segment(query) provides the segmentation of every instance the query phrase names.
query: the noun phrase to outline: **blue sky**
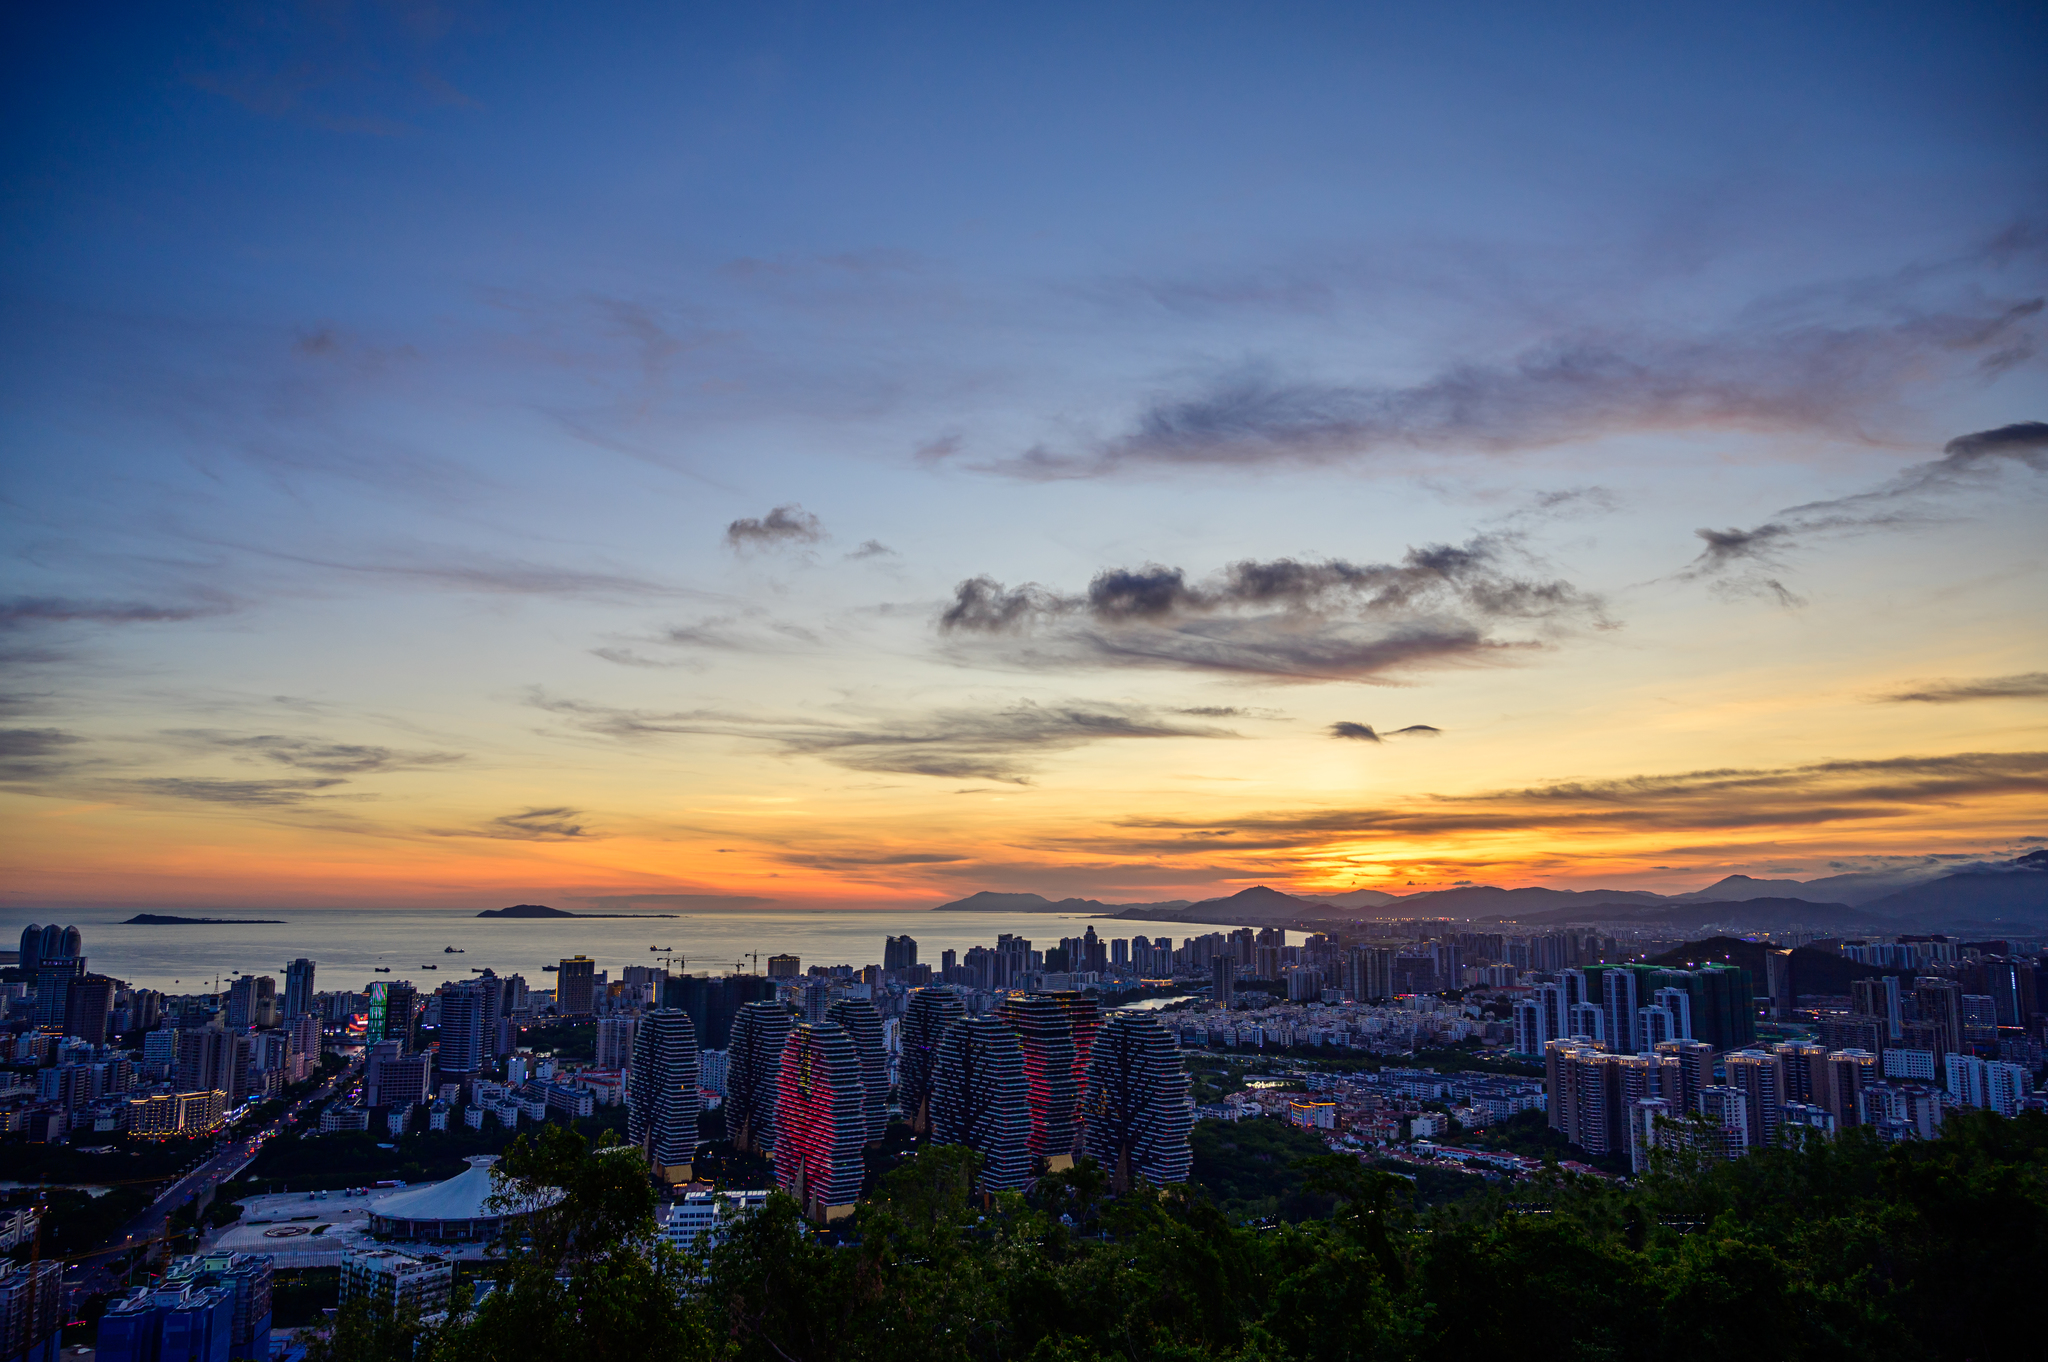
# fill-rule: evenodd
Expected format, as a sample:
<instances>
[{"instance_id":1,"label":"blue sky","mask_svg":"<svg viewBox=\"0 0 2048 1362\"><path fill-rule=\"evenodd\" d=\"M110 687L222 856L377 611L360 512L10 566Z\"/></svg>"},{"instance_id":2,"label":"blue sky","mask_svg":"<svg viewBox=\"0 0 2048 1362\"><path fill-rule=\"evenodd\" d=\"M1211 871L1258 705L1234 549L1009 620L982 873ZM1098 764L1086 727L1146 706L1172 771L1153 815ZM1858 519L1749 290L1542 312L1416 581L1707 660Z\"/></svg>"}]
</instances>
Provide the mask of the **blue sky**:
<instances>
[{"instance_id":1,"label":"blue sky","mask_svg":"<svg viewBox=\"0 0 2048 1362\"><path fill-rule=\"evenodd\" d=\"M1683 883L1764 857L1817 869L1856 855L1989 854L2039 832L2040 557L2043 261L2043 15L2031 6L1125 6L541 7L329 4L42 10L9 17L4 236L8 802L21 892L49 901L758 891L806 902L911 901L961 885L1116 893L1488 878ZM1512 792L1729 768L1774 773L1785 804L1745 822L1701 794L1691 821L1563 835ZM1941 762L2005 763L1905 798L1829 785L1828 763ZM1149 837L1147 822L1294 829L1242 854ZM1253 597L1233 563L1385 567ZM1333 723L1441 729L1400 743L1333 737ZM1506 811L1445 826L1401 820L1444 803ZM1891 702L1941 682L1983 697ZM2019 431L1945 456L1956 436Z\"/></svg>"}]
</instances>

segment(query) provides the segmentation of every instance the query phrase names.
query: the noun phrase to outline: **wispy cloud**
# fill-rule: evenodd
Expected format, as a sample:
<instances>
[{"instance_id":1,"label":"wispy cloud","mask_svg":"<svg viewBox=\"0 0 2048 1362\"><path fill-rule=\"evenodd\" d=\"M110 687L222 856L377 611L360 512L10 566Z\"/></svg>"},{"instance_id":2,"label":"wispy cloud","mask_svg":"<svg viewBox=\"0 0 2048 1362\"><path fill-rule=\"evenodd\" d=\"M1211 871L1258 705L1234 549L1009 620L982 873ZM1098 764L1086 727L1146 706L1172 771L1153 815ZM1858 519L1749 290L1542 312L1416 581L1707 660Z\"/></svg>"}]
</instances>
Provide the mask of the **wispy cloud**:
<instances>
[{"instance_id":1,"label":"wispy cloud","mask_svg":"<svg viewBox=\"0 0 2048 1362\"><path fill-rule=\"evenodd\" d=\"M529 808L518 813L499 816L475 828L442 832L436 835L478 837L505 840L548 842L590 839L599 835L580 821L584 816L578 809L562 806L541 808Z\"/></svg>"},{"instance_id":2,"label":"wispy cloud","mask_svg":"<svg viewBox=\"0 0 2048 1362\"><path fill-rule=\"evenodd\" d=\"M194 604L169 604L145 602L96 600L48 596L20 596L0 599L0 630L43 625L82 623L123 625L187 621L224 614L233 608L224 599Z\"/></svg>"},{"instance_id":3,"label":"wispy cloud","mask_svg":"<svg viewBox=\"0 0 2048 1362\"><path fill-rule=\"evenodd\" d=\"M1923 687L1886 694L1877 698L1890 702L1953 703L1981 700L2048 698L2048 671L1999 677L1933 682Z\"/></svg>"},{"instance_id":4,"label":"wispy cloud","mask_svg":"<svg viewBox=\"0 0 2048 1362\"><path fill-rule=\"evenodd\" d=\"M1463 545L1434 545L1410 550L1399 564L1357 564L1342 560L1240 561L1208 580L1190 581L1182 569L1157 565L1100 572L1081 594L1058 593L1033 583L1011 588L985 576L962 581L938 621L939 631L958 640L989 639L997 651L1037 664L1162 667L1247 674L1292 681L1360 679L1417 667L1489 660L1543 645L1538 639L1500 639L1491 630L1510 621L1550 631L1609 624L1600 599L1560 579L1542 579L1509 571L1509 561L1522 553L1515 535L1478 535Z\"/></svg>"},{"instance_id":5,"label":"wispy cloud","mask_svg":"<svg viewBox=\"0 0 2048 1362\"><path fill-rule=\"evenodd\" d=\"M845 555L849 560L859 560L883 557L900 557L897 551L874 539L867 539L858 548Z\"/></svg>"},{"instance_id":6,"label":"wispy cloud","mask_svg":"<svg viewBox=\"0 0 2048 1362\"><path fill-rule=\"evenodd\" d=\"M765 742L788 756L812 756L849 770L1027 784L1040 757L1105 741L1131 739L1236 737L1229 730L1172 721L1140 706L1108 703L1021 704L999 709L942 709L915 715L873 714L850 717L848 722L793 721L709 711L666 713L610 707L534 692L528 702L586 732L631 742L676 735L737 737Z\"/></svg>"},{"instance_id":7,"label":"wispy cloud","mask_svg":"<svg viewBox=\"0 0 2048 1362\"><path fill-rule=\"evenodd\" d=\"M464 760L464 754L451 752L404 752L381 746L330 742L320 739L287 735L241 735L211 729L173 730L167 736L186 744L207 747L316 773L347 776L442 767Z\"/></svg>"},{"instance_id":8,"label":"wispy cloud","mask_svg":"<svg viewBox=\"0 0 2048 1362\"><path fill-rule=\"evenodd\" d=\"M1219 820L1132 817L1117 822L1118 833L1064 840L1094 852L1137 855L1306 850L1373 838L1434 838L1528 832L1551 834L1657 831L1679 834L1915 820L1965 801L2002 797L2048 795L2048 751L1833 761L1774 768L1735 768L1545 785L1456 796L1421 796L1380 807L1303 809Z\"/></svg>"},{"instance_id":9,"label":"wispy cloud","mask_svg":"<svg viewBox=\"0 0 2048 1362\"><path fill-rule=\"evenodd\" d=\"M125 787L148 794L192 801L253 806L277 806L301 804L315 797L322 791L348 783L339 777L266 780L232 780L195 777L153 777L124 782Z\"/></svg>"},{"instance_id":10,"label":"wispy cloud","mask_svg":"<svg viewBox=\"0 0 2048 1362\"><path fill-rule=\"evenodd\" d=\"M1829 322L1752 316L1719 331L1694 336L1590 330L1556 336L1502 362L1461 361L1412 386L1384 386L1284 376L1265 364L1238 368L1183 395L1161 397L1145 406L1126 432L1071 451L1038 446L985 467L1014 477L1053 479L1184 468L1337 464L1396 450L1494 453L1539 448L1618 433L1718 429L1811 433L1862 438L1871 412L1889 409L1898 391L1932 367L1979 365L2002 370L2032 351L2027 324L2042 308L2042 299L2029 299L1975 311L1900 313L1874 320Z\"/></svg>"},{"instance_id":11,"label":"wispy cloud","mask_svg":"<svg viewBox=\"0 0 2048 1362\"><path fill-rule=\"evenodd\" d=\"M82 737L53 728L33 729L0 729L0 782L40 783L72 771L78 764L77 749L86 742Z\"/></svg>"},{"instance_id":12,"label":"wispy cloud","mask_svg":"<svg viewBox=\"0 0 2048 1362\"><path fill-rule=\"evenodd\" d=\"M1789 606L1804 603L1780 580L1766 570L1784 570L1786 553L1815 538L1924 523L1929 516L1924 504L1930 496L1985 482L2001 464L2048 473L2048 423L2028 421L1957 437L1946 444L1942 458L1913 466L1871 491L1786 508L1766 523L1751 528L1701 529L1694 531L1705 546L1697 558L1677 575L1680 580L1712 579L1728 592L1772 597Z\"/></svg>"},{"instance_id":13,"label":"wispy cloud","mask_svg":"<svg viewBox=\"0 0 2048 1362\"><path fill-rule=\"evenodd\" d=\"M736 550L776 548L790 545L820 542L825 536L820 519L794 503L775 507L765 517L736 519L728 525L725 535L727 545Z\"/></svg>"}]
</instances>

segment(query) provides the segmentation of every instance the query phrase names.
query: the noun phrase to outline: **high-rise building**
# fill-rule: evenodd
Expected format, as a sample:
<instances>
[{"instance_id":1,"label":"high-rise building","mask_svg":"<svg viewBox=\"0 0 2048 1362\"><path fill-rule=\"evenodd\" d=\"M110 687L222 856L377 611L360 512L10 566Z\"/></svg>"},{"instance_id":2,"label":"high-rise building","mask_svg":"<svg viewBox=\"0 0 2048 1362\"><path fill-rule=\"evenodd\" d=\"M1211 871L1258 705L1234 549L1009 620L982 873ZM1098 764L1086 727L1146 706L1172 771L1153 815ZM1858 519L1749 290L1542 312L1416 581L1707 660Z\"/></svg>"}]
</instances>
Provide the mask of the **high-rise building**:
<instances>
[{"instance_id":1,"label":"high-rise building","mask_svg":"<svg viewBox=\"0 0 2048 1362\"><path fill-rule=\"evenodd\" d=\"M1023 1188L1031 1172L1031 1114L1024 1055L1016 1032L991 1015L965 1017L948 1027L942 1037L932 1087L933 1140L937 1143L963 1145L973 1149L981 1161L975 1187L985 1193Z\"/></svg>"},{"instance_id":2,"label":"high-rise building","mask_svg":"<svg viewBox=\"0 0 2048 1362\"><path fill-rule=\"evenodd\" d=\"M1793 952L1789 949L1767 949L1764 953L1766 990L1771 1000L1771 1016L1774 1021L1790 1021L1795 1003L1792 979Z\"/></svg>"},{"instance_id":3,"label":"high-rise building","mask_svg":"<svg viewBox=\"0 0 2048 1362\"><path fill-rule=\"evenodd\" d=\"M886 972L897 972L906 971L917 964L917 942L907 934L900 936L889 936L885 938L883 967Z\"/></svg>"},{"instance_id":4,"label":"high-rise building","mask_svg":"<svg viewBox=\"0 0 2048 1362\"><path fill-rule=\"evenodd\" d=\"M1790 1042L1773 1045L1770 1051L1779 1057L1785 1092L1785 1101L1789 1103L1816 1103L1827 1082L1823 1069L1827 1053L1827 1047L1804 1042Z\"/></svg>"},{"instance_id":5,"label":"high-rise building","mask_svg":"<svg viewBox=\"0 0 2048 1362\"><path fill-rule=\"evenodd\" d=\"M1748 1122L1749 1096L1740 1088L1717 1085L1709 1085L1701 1090L1699 1109L1717 1135L1720 1155L1731 1159L1743 1155L1753 1142Z\"/></svg>"},{"instance_id":6,"label":"high-rise building","mask_svg":"<svg viewBox=\"0 0 2048 1362\"><path fill-rule=\"evenodd\" d=\"M593 1011L594 999L595 961L585 955L580 954L560 961L557 969L556 1012L562 1016L588 1016Z\"/></svg>"},{"instance_id":7,"label":"high-rise building","mask_svg":"<svg viewBox=\"0 0 2048 1362\"><path fill-rule=\"evenodd\" d=\"M1919 1022L1930 1030L1929 1036L1939 1064L1945 1056L1963 1050L1961 985L1955 980L1934 975L1915 978L1913 993Z\"/></svg>"},{"instance_id":8,"label":"high-rise building","mask_svg":"<svg viewBox=\"0 0 2048 1362\"><path fill-rule=\"evenodd\" d=\"M888 1073L882 1020L872 1001L864 998L841 998L832 1002L827 1010L827 1018L841 1026L853 1041L861 1064L866 1144L878 1144L885 1137L887 1126Z\"/></svg>"},{"instance_id":9,"label":"high-rise building","mask_svg":"<svg viewBox=\"0 0 2048 1362\"><path fill-rule=\"evenodd\" d=\"M87 960L79 956L44 956L40 958L34 975L35 993L31 1015L32 1024L38 1031L48 1034L61 1034L67 1019L69 994L72 984L86 974Z\"/></svg>"},{"instance_id":10,"label":"high-rise building","mask_svg":"<svg viewBox=\"0 0 2048 1362\"><path fill-rule=\"evenodd\" d=\"M1218 1007L1227 1008L1233 1007L1236 964L1235 955L1217 954L1210 957L1211 999Z\"/></svg>"},{"instance_id":11,"label":"high-rise building","mask_svg":"<svg viewBox=\"0 0 2048 1362\"><path fill-rule=\"evenodd\" d=\"M597 1068L628 1070L633 1060L636 1019L629 1017L605 1017L596 1022L594 1058Z\"/></svg>"},{"instance_id":12,"label":"high-rise building","mask_svg":"<svg viewBox=\"0 0 2048 1362\"><path fill-rule=\"evenodd\" d=\"M322 1050L322 1036L320 1019L316 1013L305 1012L289 1021L286 1031L289 1045L288 1070L288 1081L292 1083L302 1082L313 1076L318 1066Z\"/></svg>"},{"instance_id":13,"label":"high-rise building","mask_svg":"<svg viewBox=\"0 0 2048 1362\"><path fill-rule=\"evenodd\" d=\"M795 979L801 975L801 962L799 956L792 954L778 954L769 956L767 963L767 977L771 979Z\"/></svg>"},{"instance_id":14,"label":"high-rise building","mask_svg":"<svg viewBox=\"0 0 2048 1362\"><path fill-rule=\"evenodd\" d=\"M782 1055L792 1032L792 1020L786 1009L773 1001L757 1001L742 1005L731 1027L728 1048L727 1093L724 1105L726 1136L741 1152L768 1153L777 1140L776 1117Z\"/></svg>"},{"instance_id":15,"label":"high-rise building","mask_svg":"<svg viewBox=\"0 0 2048 1362\"><path fill-rule=\"evenodd\" d=\"M1191 1166L1190 1132L1194 1121L1189 1079L1171 1034L1152 1015L1119 1011L1107 1018L1092 1047L1084 1105L1085 1150L1110 1173L1113 1189L1124 1190L1139 1176L1156 1186L1185 1181Z\"/></svg>"},{"instance_id":16,"label":"high-rise building","mask_svg":"<svg viewBox=\"0 0 2048 1362\"><path fill-rule=\"evenodd\" d=\"M864 1170L863 1151L866 1141L865 1102L859 1057L852 1039L836 1022L797 1023L783 1051L777 1089L775 1164L778 1185L796 1199L815 1222L828 1223L850 1214L860 1193Z\"/></svg>"},{"instance_id":17,"label":"high-rise building","mask_svg":"<svg viewBox=\"0 0 2048 1362\"><path fill-rule=\"evenodd\" d=\"M382 1041L370 1047L364 1064L362 1089L364 1106L406 1108L428 1100L433 1089L428 1055L406 1055L396 1038Z\"/></svg>"},{"instance_id":18,"label":"high-rise building","mask_svg":"<svg viewBox=\"0 0 2048 1362\"><path fill-rule=\"evenodd\" d=\"M1519 1000L1513 1004L1512 1017L1514 1032L1513 1051L1521 1055L1539 1055L1546 1040L1553 1038L1546 1034L1544 1007L1539 999L1531 997Z\"/></svg>"},{"instance_id":19,"label":"high-rise building","mask_svg":"<svg viewBox=\"0 0 2048 1362\"><path fill-rule=\"evenodd\" d=\"M226 1356L231 1359L268 1359L270 1355L273 1259L267 1255L218 1251L175 1258L156 1290L223 1288L230 1293L233 1303ZM147 1355L159 1359L177 1354L168 1352Z\"/></svg>"},{"instance_id":20,"label":"high-rise building","mask_svg":"<svg viewBox=\"0 0 2048 1362\"><path fill-rule=\"evenodd\" d=\"M1878 1020L1884 1028L1883 1042L1885 1049L1902 1039L1902 1016L1901 997L1898 978L1892 974L1851 980L1852 1014Z\"/></svg>"},{"instance_id":21,"label":"high-rise building","mask_svg":"<svg viewBox=\"0 0 2048 1362\"><path fill-rule=\"evenodd\" d=\"M417 1020L419 1008L417 989L408 980L386 984L382 1029L377 1038L398 1041L407 1054L417 1049Z\"/></svg>"},{"instance_id":22,"label":"high-rise building","mask_svg":"<svg viewBox=\"0 0 2048 1362\"><path fill-rule=\"evenodd\" d=\"M440 1020L437 1066L444 1079L455 1081L477 1075L483 1071L492 1048L488 992L482 984L474 980L449 983L440 989Z\"/></svg>"},{"instance_id":23,"label":"high-rise building","mask_svg":"<svg viewBox=\"0 0 2048 1362\"><path fill-rule=\"evenodd\" d=\"M234 980L229 987L226 1024L232 1028L274 1025L276 1017L276 980L269 976L254 976L245 974Z\"/></svg>"},{"instance_id":24,"label":"high-rise building","mask_svg":"<svg viewBox=\"0 0 2048 1362\"><path fill-rule=\"evenodd\" d=\"M1881 1078L1878 1054L1862 1049L1842 1049L1828 1054L1813 1066L1815 1079L1810 1101L1831 1114L1837 1131L1865 1123L1867 1118L1863 1096L1864 1089Z\"/></svg>"},{"instance_id":25,"label":"high-rise building","mask_svg":"<svg viewBox=\"0 0 2048 1362\"><path fill-rule=\"evenodd\" d=\"M1749 1139L1756 1147L1776 1144L1783 1106L1786 1101L1784 1076L1779 1056L1767 1052L1746 1050L1729 1053L1724 1059L1725 1086L1742 1090L1748 1104L1746 1124Z\"/></svg>"},{"instance_id":26,"label":"high-rise building","mask_svg":"<svg viewBox=\"0 0 2048 1362\"><path fill-rule=\"evenodd\" d=\"M1057 998L1047 995L1012 995L1003 1001L1003 1018L1017 1035L1028 1095L1029 1129L1027 1145L1030 1156L1045 1158L1056 1167L1069 1165L1079 1142L1082 1100L1087 1072L1077 1073L1077 1050L1072 1022Z\"/></svg>"},{"instance_id":27,"label":"high-rise building","mask_svg":"<svg viewBox=\"0 0 2048 1362\"><path fill-rule=\"evenodd\" d=\"M656 1180L672 1185L691 1181L701 1102L698 1053L694 1028L687 1014L680 1009L658 1008L646 1012L631 1033L630 1063L627 1067L626 1096L629 1139L644 1151Z\"/></svg>"},{"instance_id":28,"label":"high-rise building","mask_svg":"<svg viewBox=\"0 0 2048 1362\"><path fill-rule=\"evenodd\" d=\"M93 1045L106 1044L108 1037L108 1027L117 981L107 976L93 973L84 973L69 980L64 1010L63 1035L83 1040Z\"/></svg>"},{"instance_id":29,"label":"high-rise building","mask_svg":"<svg viewBox=\"0 0 2048 1362\"><path fill-rule=\"evenodd\" d=\"M293 960L285 966L285 990L282 1008L282 1019L287 1022L315 1010L315 964L313 960L301 957Z\"/></svg>"},{"instance_id":30,"label":"high-rise building","mask_svg":"<svg viewBox=\"0 0 2048 1362\"><path fill-rule=\"evenodd\" d=\"M1637 988L1639 980L1636 972L1624 969L1611 969L1602 972L1600 978L1605 1036L1616 1053L1634 1053L1648 1048L1640 1039L1639 1002Z\"/></svg>"},{"instance_id":31,"label":"high-rise building","mask_svg":"<svg viewBox=\"0 0 2048 1362\"><path fill-rule=\"evenodd\" d=\"M246 1040L237 1034L213 1027L200 1027L180 1031L178 1035L175 1085L180 1092L221 1091L230 1106L237 1104L244 1090L242 1052Z\"/></svg>"},{"instance_id":32,"label":"high-rise building","mask_svg":"<svg viewBox=\"0 0 2048 1362\"><path fill-rule=\"evenodd\" d=\"M902 1020L898 1080L898 1103L914 1132L930 1132L930 1084L936 1060L939 1039L947 1026L966 1014L958 994L946 988L923 988L912 993Z\"/></svg>"},{"instance_id":33,"label":"high-rise building","mask_svg":"<svg viewBox=\"0 0 2048 1362\"><path fill-rule=\"evenodd\" d=\"M44 926L30 924L21 933L17 966L23 970L33 972L49 961L74 959L82 956L82 936L75 926L61 928L54 923Z\"/></svg>"}]
</instances>

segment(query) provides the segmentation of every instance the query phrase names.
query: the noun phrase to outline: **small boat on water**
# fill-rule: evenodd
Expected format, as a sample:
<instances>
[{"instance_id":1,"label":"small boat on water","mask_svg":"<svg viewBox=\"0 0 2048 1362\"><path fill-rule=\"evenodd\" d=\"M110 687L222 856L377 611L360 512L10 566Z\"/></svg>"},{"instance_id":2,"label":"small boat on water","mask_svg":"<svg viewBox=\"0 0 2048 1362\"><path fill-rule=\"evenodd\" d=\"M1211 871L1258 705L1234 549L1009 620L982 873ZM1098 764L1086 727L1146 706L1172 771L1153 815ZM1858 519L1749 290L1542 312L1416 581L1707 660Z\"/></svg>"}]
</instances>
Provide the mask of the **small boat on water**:
<instances>
[{"instance_id":1,"label":"small boat on water","mask_svg":"<svg viewBox=\"0 0 2048 1362\"><path fill-rule=\"evenodd\" d=\"M389 973L391 971L390 967L378 966L380 967L375 967L375 972Z\"/></svg>"},{"instance_id":2,"label":"small boat on water","mask_svg":"<svg viewBox=\"0 0 2048 1362\"><path fill-rule=\"evenodd\" d=\"M444 946L444 953L467 953L464 949L451 946Z\"/></svg>"},{"instance_id":3,"label":"small boat on water","mask_svg":"<svg viewBox=\"0 0 2048 1362\"><path fill-rule=\"evenodd\" d=\"M543 965L542 968L543 972L558 972L558 965Z\"/></svg>"},{"instance_id":4,"label":"small boat on water","mask_svg":"<svg viewBox=\"0 0 2048 1362\"><path fill-rule=\"evenodd\" d=\"M428 963L419 967L426 970L437 970L439 965Z\"/></svg>"}]
</instances>

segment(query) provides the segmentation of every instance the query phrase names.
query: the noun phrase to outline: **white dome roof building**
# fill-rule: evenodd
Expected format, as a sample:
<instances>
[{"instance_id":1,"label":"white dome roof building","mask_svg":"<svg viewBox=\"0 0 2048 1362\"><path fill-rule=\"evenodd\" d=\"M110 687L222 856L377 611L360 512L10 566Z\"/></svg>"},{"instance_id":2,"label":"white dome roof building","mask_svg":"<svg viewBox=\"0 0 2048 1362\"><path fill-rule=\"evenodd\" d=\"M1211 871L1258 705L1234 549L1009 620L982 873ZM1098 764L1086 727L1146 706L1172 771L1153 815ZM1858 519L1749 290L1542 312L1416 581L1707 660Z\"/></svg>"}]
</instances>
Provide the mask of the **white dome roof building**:
<instances>
[{"instance_id":1,"label":"white dome roof building","mask_svg":"<svg viewBox=\"0 0 2048 1362\"><path fill-rule=\"evenodd\" d=\"M407 1241L487 1241L499 1237L506 1221L526 1212L492 1203L497 1192L491 1172L497 1155L469 1156L470 1168L452 1179L401 1191L381 1199L370 1207L371 1234Z\"/></svg>"}]
</instances>

